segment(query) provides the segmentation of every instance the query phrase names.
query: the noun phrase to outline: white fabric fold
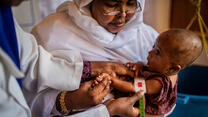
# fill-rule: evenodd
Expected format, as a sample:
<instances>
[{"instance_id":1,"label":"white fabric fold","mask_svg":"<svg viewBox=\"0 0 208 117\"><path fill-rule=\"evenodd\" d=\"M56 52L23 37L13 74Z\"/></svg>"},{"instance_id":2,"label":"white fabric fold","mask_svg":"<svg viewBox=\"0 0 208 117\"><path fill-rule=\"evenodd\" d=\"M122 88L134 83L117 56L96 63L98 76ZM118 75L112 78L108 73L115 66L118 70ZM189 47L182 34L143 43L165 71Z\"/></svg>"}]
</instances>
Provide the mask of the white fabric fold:
<instances>
[{"instance_id":1,"label":"white fabric fold","mask_svg":"<svg viewBox=\"0 0 208 117\"><path fill-rule=\"evenodd\" d=\"M15 77L20 78L24 77L24 74L20 71L19 70L12 60L10 58L2 49L1 47L0 50L0 60L5 64L7 65L5 66L7 70L9 70L11 74Z\"/></svg>"}]
</instances>

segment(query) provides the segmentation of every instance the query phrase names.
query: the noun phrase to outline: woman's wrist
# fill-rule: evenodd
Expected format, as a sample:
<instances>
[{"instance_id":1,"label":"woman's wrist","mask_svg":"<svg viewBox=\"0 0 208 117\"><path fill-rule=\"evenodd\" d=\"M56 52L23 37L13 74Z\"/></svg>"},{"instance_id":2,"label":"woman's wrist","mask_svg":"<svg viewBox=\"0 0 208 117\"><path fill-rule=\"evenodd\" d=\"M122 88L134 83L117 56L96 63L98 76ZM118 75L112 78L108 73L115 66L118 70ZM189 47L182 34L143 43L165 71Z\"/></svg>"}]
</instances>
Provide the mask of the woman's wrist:
<instances>
[{"instance_id":1,"label":"woman's wrist","mask_svg":"<svg viewBox=\"0 0 208 117\"><path fill-rule=\"evenodd\" d=\"M70 103L68 99L67 98L69 94L69 92L65 91L61 92L60 92L57 97L56 100L56 110L63 115L68 115L71 111L70 107Z\"/></svg>"},{"instance_id":2,"label":"woman's wrist","mask_svg":"<svg viewBox=\"0 0 208 117\"><path fill-rule=\"evenodd\" d=\"M114 99L110 99L105 102L104 103L104 104L106 107L110 115L111 116L112 116L116 115L115 108L116 108L114 104L113 106L112 102L114 101Z\"/></svg>"},{"instance_id":3,"label":"woman's wrist","mask_svg":"<svg viewBox=\"0 0 208 117\"><path fill-rule=\"evenodd\" d=\"M114 116L115 114L115 109L113 107L109 106L110 107L107 106L108 111L110 115L110 116Z\"/></svg>"}]
</instances>

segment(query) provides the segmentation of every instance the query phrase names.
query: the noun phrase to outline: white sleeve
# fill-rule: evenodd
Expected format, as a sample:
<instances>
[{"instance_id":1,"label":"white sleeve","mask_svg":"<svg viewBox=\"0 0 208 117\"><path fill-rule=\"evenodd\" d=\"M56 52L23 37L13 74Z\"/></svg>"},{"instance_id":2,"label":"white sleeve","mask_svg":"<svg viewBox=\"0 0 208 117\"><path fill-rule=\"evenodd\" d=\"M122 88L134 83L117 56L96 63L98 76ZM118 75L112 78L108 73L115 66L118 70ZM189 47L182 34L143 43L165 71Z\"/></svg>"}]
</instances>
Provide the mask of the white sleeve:
<instances>
[{"instance_id":1,"label":"white sleeve","mask_svg":"<svg viewBox=\"0 0 208 117\"><path fill-rule=\"evenodd\" d=\"M22 81L23 87L23 91L25 98L31 107L32 103L36 103L34 99L41 91L49 87L49 88L53 88L59 90L67 90L69 91L78 89L80 84L83 67L83 61L79 52L67 50L60 50L48 52L42 47L37 45L37 43L33 35L30 34L23 31L17 23L15 22L16 33L17 33L19 51L21 67L21 72L25 75Z\"/></svg>"},{"instance_id":2,"label":"white sleeve","mask_svg":"<svg viewBox=\"0 0 208 117\"><path fill-rule=\"evenodd\" d=\"M17 23L15 23L16 31L18 40L20 56L21 66L21 70L25 75L25 77L23 81L23 89L32 92L37 92L42 90L48 87L56 89L65 90L74 90L79 88L82 73L83 67L83 61L79 52L67 50L60 50L48 52L42 47L37 45L37 43L33 35L26 33L21 29Z\"/></svg>"}]
</instances>

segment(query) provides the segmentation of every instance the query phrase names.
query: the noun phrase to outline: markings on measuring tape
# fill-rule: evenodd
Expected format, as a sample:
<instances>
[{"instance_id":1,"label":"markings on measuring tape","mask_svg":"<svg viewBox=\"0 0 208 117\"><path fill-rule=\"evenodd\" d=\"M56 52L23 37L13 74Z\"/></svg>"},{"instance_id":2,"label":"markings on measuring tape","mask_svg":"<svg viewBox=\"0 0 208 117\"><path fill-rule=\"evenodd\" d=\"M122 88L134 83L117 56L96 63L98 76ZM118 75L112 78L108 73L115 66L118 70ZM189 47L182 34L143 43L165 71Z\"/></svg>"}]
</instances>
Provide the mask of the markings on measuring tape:
<instances>
[{"instance_id":1,"label":"markings on measuring tape","mask_svg":"<svg viewBox=\"0 0 208 117\"><path fill-rule=\"evenodd\" d=\"M144 95L143 97L139 99L139 103L140 111L140 117L145 117L145 113L144 102Z\"/></svg>"},{"instance_id":2,"label":"markings on measuring tape","mask_svg":"<svg viewBox=\"0 0 208 117\"><path fill-rule=\"evenodd\" d=\"M136 93L137 92L141 90L143 90L145 94L146 92L146 87L144 78L140 77L136 77L134 80L134 85ZM139 101L140 115L140 117L145 117L145 113L144 100L144 96L140 98Z\"/></svg>"}]
</instances>

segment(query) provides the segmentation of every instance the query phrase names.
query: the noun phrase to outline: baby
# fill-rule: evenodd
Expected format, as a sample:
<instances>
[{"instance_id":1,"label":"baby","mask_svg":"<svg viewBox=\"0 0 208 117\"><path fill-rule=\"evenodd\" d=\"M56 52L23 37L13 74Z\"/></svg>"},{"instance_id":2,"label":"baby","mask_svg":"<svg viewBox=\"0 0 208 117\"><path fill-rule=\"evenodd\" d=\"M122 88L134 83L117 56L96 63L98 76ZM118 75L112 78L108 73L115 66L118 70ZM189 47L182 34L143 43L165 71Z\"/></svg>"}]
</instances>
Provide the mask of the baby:
<instances>
[{"instance_id":1,"label":"baby","mask_svg":"<svg viewBox=\"0 0 208 117\"><path fill-rule=\"evenodd\" d=\"M153 48L149 53L148 57L148 61L147 65L142 64L144 63L139 62L135 64L129 63L126 65L135 72L136 76L145 77L146 87L147 91L145 95L146 101L146 105L145 109L146 113L157 115L163 115L171 111L176 103L177 91L177 78L171 76L178 74L178 72L194 62L195 59L199 56L202 51L203 46L200 38L194 33L190 31L182 29L173 29L162 33L159 35ZM117 82L120 80L117 78L113 77L111 78L113 87L123 92L134 92L134 87L132 82L127 82L123 81L122 83Z\"/></svg>"},{"instance_id":2,"label":"baby","mask_svg":"<svg viewBox=\"0 0 208 117\"><path fill-rule=\"evenodd\" d=\"M201 39L194 33L190 31L182 29L173 29L165 32L159 35L153 48L149 53L147 60L148 60L147 65L145 66L141 63L139 62L133 65L134 64L129 64L132 70L136 71L136 75L144 77L146 81L147 94L145 95L146 99L146 111L147 113L156 114L164 114L169 112L175 104L176 103L177 91L177 83L174 85L173 81L177 82L177 78L170 80L170 76L172 76L178 74L178 72L194 62L195 59L201 54L203 46ZM155 80L154 84L151 85L148 81L149 80ZM148 94L151 93L149 92L154 93L158 92L158 93L159 94ZM160 89L159 93L158 91L158 90L156 89Z\"/></svg>"}]
</instances>

